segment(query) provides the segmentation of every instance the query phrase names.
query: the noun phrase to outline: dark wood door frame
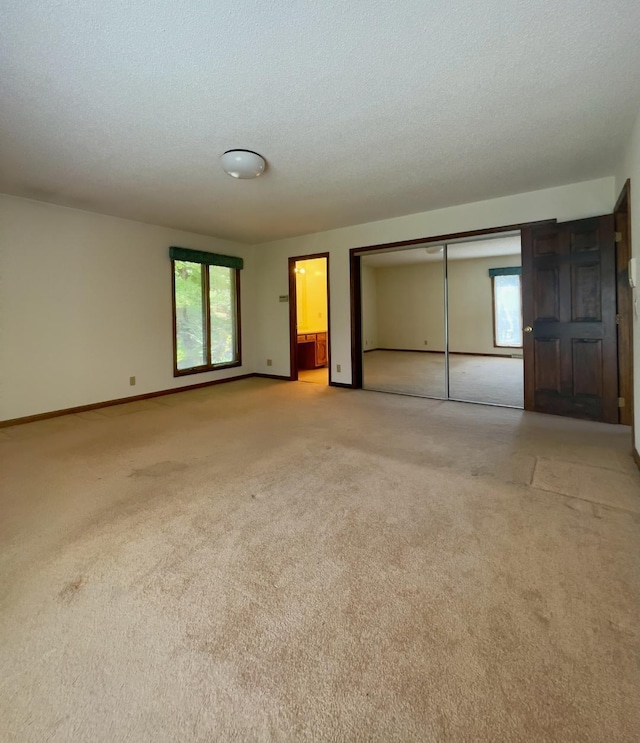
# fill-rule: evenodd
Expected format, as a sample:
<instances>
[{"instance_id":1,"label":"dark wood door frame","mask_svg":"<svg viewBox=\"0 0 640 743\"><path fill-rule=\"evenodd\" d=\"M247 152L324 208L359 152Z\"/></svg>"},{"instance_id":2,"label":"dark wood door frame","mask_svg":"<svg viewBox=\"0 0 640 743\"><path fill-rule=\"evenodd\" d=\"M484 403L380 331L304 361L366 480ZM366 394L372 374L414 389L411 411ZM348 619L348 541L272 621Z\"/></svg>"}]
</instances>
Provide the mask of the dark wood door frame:
<instances>
[{"instance_id":1,"label":"dark wood door frame","mask_svg":"<svg viewBox=\"0 0 640 743\"><path fill-rule=\"evenodd\" d=\"M526 227L536 225L553 224L558 223L556 219L508 225L420 238L409 240L354 248L350 249L351 341L352 388L361 390L363 377L362 360L362 307L361 284L361 256L366 253L388 249L403 248L408 248L429 243L442 243L467 238L483 236L489 236L505 232L520 231Z\"/></svg>"},{"instance_id":2,"label":"dark wood door frame","mask_svg":"<svg viewBox=\"0 0 640 743\"><path fill-rule=\"evenodd\" d=\"M328 372L328 384L332 386L331 371L331 314L330 291L330 256L328 252L289 257L288 261L289 281L289 321L290 343L290 381L298 381L297 342L297 295L295 265L297 261L325 258L326 262L327 311L327 350Z\"/></svg>"},{"instance_id":3,"label":"dark wood door frame","mask_svg":"<svg viewBox=\"0 0 640 743\"><path fill-rule=\"evenodd\" d=\"M631 216L630 181L627 180L617 200L614 210L614 217L616 236L616 291L618 334L618 373L619 397L625 401L619 409L619 423L634 426L633 407L634 403L633 390L633 293L628 282L628 263L632 255L631 246Z\"/></svg>"}]
</instances>

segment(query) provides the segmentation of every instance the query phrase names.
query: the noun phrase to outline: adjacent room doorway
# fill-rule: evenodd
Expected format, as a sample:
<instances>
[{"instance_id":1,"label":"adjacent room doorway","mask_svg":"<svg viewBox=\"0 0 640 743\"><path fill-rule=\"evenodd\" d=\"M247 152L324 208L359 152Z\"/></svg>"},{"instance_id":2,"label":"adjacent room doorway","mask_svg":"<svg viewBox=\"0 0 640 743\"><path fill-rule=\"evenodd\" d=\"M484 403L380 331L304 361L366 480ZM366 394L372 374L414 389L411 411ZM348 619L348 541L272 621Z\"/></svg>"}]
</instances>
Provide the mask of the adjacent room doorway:
<instances>
[{"instance_id":1,"label":"adjacent room doorway","mask_svg":"<svg viewBox=\"0 0 640 743\"><path fill-rule=\"evenodd\" d=\"M327 386L330 382L329 320L330 316L329 282L329 253L311 255L289 258L290 349L291 379L303 382Z\"/></svg>"}]
</instances>

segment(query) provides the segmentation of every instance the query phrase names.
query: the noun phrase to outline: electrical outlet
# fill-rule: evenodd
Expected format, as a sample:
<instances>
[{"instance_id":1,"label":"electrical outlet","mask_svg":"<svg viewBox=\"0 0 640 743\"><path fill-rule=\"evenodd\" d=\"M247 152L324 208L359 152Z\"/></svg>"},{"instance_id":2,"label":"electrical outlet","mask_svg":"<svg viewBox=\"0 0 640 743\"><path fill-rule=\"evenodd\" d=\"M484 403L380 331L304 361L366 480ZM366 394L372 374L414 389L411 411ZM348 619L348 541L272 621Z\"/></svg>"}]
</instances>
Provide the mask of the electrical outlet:
<instances>
[{"instance_id":1,"label":"electrical outlet","mask_svg":"<svg viewBox=\"0 0 640 743\"><path fill-rule=\"evenodd\" d=\"M266 362L268 367L272 366L272 359L267 359Z\"/></svg>"},{"instance_id":2,"label":"electrical outlet","mask_svg":"<svg viewBox=\"0 0 640 743\"><path fill-rule=\"evenodd\" d=\"M341 371L341 364L337 364L336 366L336 370L339 374Z\"/></svg>"},{"instance_id":3,"label":"electrical outlet","mask_svg":"<svg viewBox=\"0 0 640 743\"><path fill-rule=\"evenodd\" d=\"M136 384L136 377L134 376L130 376L129 381L130 386L135 386Z\"/></svg>"}]
</instances>

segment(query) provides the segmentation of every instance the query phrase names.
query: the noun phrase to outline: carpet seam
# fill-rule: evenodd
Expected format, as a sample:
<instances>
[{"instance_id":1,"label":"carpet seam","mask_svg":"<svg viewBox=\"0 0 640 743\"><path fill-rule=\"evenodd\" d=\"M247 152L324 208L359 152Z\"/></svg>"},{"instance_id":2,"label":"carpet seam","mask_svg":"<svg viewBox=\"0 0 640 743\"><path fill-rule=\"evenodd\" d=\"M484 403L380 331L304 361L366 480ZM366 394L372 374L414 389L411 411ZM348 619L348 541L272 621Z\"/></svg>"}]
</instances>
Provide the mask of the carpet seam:
<instances>
[{"instance_id":1,"label":"carpet seam","mask_svg":"<svg viewBox=\"0 0 640 743\"><path fill-rule=\"evenodd\" d=\"M598 505L604 508L623 512L631 515L640 516L640 512L631 510L620 506L616 506L598 501L588 499L577 496L561 493L557 491L549 490L539 487L531 486L533 490L546 493L552 494L557 496L577 500L586 503Z\"/></svg>"},{"instance_id":2,"label":"carpet seam","mask_svg":"<svg viewBox=\"0 0 640 743\"><path fill-rule=\"evenodd\" d=\"M529 485L533 487L533 482L538 463L538 459L539 459L536 455L534 458L534 463L532 471L530 478Z\"/></svg>"},{"instance_id":3,"label":"carpet seam","mask_svg":"<svg viewBox=\"0 0 640 743\"><path fill-rule=\"evenodd\" d=\"M608 472L613 472L631 477L635 476L629 472L627 470L613 467L605 466L598 464L588 464L584 462L543 456L544 457L536 457L536 464L538 459L543 459L548 461L559 462L566 464L575 465L586 466L590 468L602 470Z\"/></svg>"}]
</instances>

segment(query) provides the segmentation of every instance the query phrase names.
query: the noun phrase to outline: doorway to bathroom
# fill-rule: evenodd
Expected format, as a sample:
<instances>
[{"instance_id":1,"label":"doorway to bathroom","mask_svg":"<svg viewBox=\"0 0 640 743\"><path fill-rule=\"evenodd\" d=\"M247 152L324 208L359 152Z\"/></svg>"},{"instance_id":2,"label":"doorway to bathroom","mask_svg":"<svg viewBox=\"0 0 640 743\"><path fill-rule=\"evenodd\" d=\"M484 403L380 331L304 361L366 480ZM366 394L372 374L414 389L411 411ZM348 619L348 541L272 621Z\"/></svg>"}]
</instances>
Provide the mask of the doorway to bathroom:
<instances>
[{"instance_id":1,"label":"doorway to bathroom","mask_svg":"<svg viewBox=\"0 0 640 743\"><path fill-rule=\"evenodd\" d=\"M290 335L291 343L291 379L303 382L326 386L330 383L329 342L329 326L330 308L328 274L329 266L329 253L324 253L289 258Z\"/></svg>"}]
</instances>

